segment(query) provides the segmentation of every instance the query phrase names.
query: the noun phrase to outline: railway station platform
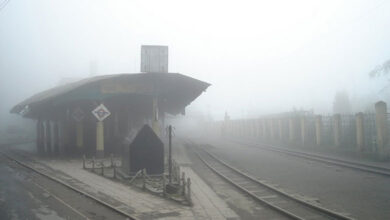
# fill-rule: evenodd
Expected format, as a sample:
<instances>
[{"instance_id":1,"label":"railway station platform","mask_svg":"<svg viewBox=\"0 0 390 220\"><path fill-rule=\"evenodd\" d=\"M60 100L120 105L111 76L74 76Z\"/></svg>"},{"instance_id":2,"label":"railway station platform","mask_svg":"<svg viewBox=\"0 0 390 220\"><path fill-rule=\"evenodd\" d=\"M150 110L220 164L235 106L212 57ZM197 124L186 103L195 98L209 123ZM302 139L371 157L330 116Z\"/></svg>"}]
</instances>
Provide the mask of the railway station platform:
<instances>
[{"instance_id":1,"label":"railway station platform","mask_svg":"<svg viewBox=\"0 0 390 220\"><path fill-rule=\"evenodd\" d=\"M186 206L146 193L139 189L130 187L84 170L82 166L82 159L73 159L43 158L35 153L35 148L34 143L13 146L12 148L18 152L32 160L25 160L28 164L41 171L49 174L114 206L126 212L139 219L239 219L238 215L193 171L190 165L191 163L186 154L186 150L179 144L175 150L174 157L181 168L191 180L192 184L191 193L193 205L192 207Z\"/></svg>"}]
</instances>

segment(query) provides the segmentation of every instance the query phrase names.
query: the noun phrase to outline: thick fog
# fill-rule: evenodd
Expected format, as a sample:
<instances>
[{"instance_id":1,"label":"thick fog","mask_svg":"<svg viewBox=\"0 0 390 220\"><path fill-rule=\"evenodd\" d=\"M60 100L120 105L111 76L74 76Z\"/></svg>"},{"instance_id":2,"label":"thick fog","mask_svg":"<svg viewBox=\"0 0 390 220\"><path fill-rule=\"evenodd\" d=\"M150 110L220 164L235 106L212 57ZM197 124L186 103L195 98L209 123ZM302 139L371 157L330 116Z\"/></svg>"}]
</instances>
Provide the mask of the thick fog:
<instances>
[{"instance_id":1,"label":"thick fog","mask_svg":"<svg viewBox=\"0 0 390 220\"><path fill-rule=\"evenodd\" d=\"M82 1L16 0L0 0L0 71L1 77L0 96L2 125L8 123L10 107L35 93L57 85L61 82L97 75L120 73L136 73L140 71L140 45L169 45L169 72L178 72L211 83L211 87L187 108L187 112L202 112L216 119L222 119L226 111L233 118L289 111L293 109L313 110L318 113L332 113L334 98L338 92L347 93L353 112L365 111L380 99L389 100L389 92L384 88L388 83L388 75L370 78L369 72L390 59L390 2L381 0L317 1L310 0L284 1L208 1L204 0L190 1L156 1L146 0L130 1L124 0L108 1L86 0Z\"/></svg>"}]
</instances>

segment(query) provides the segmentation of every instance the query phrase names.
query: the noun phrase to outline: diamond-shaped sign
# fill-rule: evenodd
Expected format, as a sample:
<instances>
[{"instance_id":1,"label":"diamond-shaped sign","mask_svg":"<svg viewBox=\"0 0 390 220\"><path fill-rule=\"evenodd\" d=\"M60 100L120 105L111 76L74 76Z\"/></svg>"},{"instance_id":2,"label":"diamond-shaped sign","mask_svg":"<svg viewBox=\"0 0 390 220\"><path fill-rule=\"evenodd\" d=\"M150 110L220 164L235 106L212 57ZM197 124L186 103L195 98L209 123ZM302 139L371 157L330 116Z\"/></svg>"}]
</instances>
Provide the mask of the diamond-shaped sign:
<instances>
[{"instance_id":1,"label":"diamond-shaped sign","mask_svg":"<svg viewBox=\"0 0 390 220\"><path fill-rule=\"evenodd\" d=\"M99 105L99 106L92 111L92 113L99 121L103 121L106 118L111 115L110 111L102 104Z\"/></svg>"},{"instance_id":2,"label":"diamond-shaped sign","mask_svg":"<svg viewBox=\"0 0 390 220\"><path fill-rule=\"evenodd\" d=\"M74 109L72 113L72 116L75 121L79 122L83 120L85 116L84 112L83 111L80 107L78 107Z\"/></svg>"}]
</instances>

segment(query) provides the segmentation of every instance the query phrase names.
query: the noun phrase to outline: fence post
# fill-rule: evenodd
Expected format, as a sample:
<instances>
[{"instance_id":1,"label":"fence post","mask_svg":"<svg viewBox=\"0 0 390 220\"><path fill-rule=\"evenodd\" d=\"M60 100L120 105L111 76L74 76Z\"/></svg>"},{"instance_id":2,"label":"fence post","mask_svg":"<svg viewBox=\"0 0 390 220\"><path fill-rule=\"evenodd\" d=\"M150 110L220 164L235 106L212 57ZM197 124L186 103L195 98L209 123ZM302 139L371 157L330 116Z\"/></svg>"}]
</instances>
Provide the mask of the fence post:
<instances>
[{"instance_id":1,"label":"fence post","mask_svg":"<svg viewBox=\"0 0 390 220\"><path fill-rule=\"evenodd\" d=\"M341 118L340 114L335 114L333 117L333 129L334 145L337 147L339 147L341 143L340 144L341 128Z\"/></svg>"},{"instance_id":2,"label":"fence post","mask_svg":"<svg viewBox=\"0 0 390 220\"><path fill-rule=\"evenodd\" d=\"M110 154L111 167L113 167L113 154Z\"/></svg>"},{"instance_id":3,"label":"fence post","mask_svg":"<svg viewBox=\"0 0 390 220\"><path fill-rule=\"evenodd\" d=\"M83 155L83 169L85 169L86 168L85 163L86 157L87 156Z\"/></svg>"},{"instance_id":4,"label":"fence post","mask_svg":"<svg viewBox=\"0 0 390 220\"><path fill-rule=\"evenodd\" d=\"M103 160L100 164L101 168L101 175L104 176L104 164Z\"/></svg>"},{"instance_id":5,"label":"fence post","mask_svg":"<svg viewBox=\"0 0 390 220\"><path fill-rule=\"evenodd\" d=\"M317 115L315 119L315 130L316 140L316 144L317 146L321 146L322 142L322 117L321 115Z\"/></svg>"},{"instance_id":6,"label":"fence post","mask_svg":"<svg viewBox=\"0 0 390 220\"><path fill-rule=\"evenodd\" d=\"M363 151L364 147L364 117L362 112L360 112L356 114L356 121L355 119L356 125L356 140L357 150L359 151Z\"/></svg>"},{"instance_id":7,"label":"fence post","mask_svg":"<svg viewBox=\"0 0 390 220\"><path fill-rule=\"evenodd\" d=\"M387 107L385 102L382 101L375 103L376 119L377 138L378 152L380 157L383 158L387 156L389 152L388 151L387 147L388 141L388 134L387 113Z\"/></svg>"}]
</instances>

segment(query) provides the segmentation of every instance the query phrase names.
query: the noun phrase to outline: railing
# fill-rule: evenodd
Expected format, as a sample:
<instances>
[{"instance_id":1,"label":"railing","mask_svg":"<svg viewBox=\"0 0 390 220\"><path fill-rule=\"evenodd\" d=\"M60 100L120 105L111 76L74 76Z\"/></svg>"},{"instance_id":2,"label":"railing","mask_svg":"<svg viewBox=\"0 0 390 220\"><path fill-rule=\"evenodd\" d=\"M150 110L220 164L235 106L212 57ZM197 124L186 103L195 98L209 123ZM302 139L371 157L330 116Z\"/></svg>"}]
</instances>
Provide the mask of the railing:
<instances>
[{"instance_id":1,"label":"railing","mask_svg":"<svg viewBox=\"0 0 390 220\"><path fill-rule=\"evenodd\" d=\"M153 194L167 198L186 205L192 205L191 192L191 178L186 179L184 171L180 176L180 167L174 160L172 164L172 177L170 182L167 174L157 175L148 175L146 169L139 170L132 176L126 176L121 170L120 161L116 161L111 154L109 162L107 159L97 159L93 157L88 159L83 155L83 169L111 179L116 179L130 186L134 186Z\"/></svg>"}]
</instances>

